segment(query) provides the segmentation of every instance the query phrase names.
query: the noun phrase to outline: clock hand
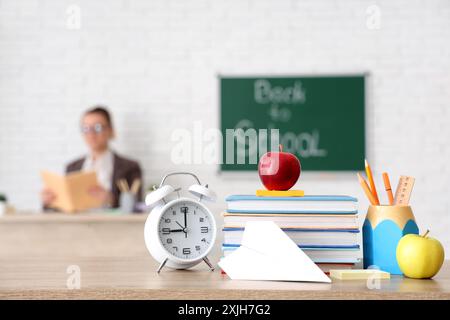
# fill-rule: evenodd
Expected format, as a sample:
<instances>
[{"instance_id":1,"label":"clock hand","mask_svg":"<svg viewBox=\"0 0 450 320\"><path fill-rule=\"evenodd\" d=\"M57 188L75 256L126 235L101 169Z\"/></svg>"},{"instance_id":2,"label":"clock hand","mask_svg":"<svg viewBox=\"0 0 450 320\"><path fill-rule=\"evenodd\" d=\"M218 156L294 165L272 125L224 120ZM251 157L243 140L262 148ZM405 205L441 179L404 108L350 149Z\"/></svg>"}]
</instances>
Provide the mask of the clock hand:
<instances>
[{"instance_id":1,"label":"clock hand","mask_svg":"<svg viewBox=\"0 0 450 320\"><path fill-rule=\"evenodd\" d=\"M176 222L179 226L183 228L182 230L185 234L185 238L187 238L187 230L186 232L187 229L181 225L177 220Z\"/></svg>"},{"instance_id":2,"label":"clock hand","mask_svg":"<svg viewBox=\"0 0 450 320\"><path fill-rule=\"evenodd\" d=\"M183 230L186 230L187 226L187 210L185 210L184 213L184 219L185 229ZM187 238L187 232L185 232L185 238Z\"/></svg>"},{"instance_id":3,"label":"clock hand","mask_svg":"<svg viewBox=\"0 0 450 320\"><path fill-rule=\"evenodd\" d=\"M183 227L177 220L176 222L183 230L181 231L185 232L185 227Z\"/></svg>"},{"instance_id":4,"label":"clock hand","mask_svg":"<svg viewBox=\"0 0 450 320\"><path fill-rule=\"evenodd\" d=\"M168 231L170 232L184 232L184 230L182 229L175 229L173 230Z\"/></svg>"}]
</instances>

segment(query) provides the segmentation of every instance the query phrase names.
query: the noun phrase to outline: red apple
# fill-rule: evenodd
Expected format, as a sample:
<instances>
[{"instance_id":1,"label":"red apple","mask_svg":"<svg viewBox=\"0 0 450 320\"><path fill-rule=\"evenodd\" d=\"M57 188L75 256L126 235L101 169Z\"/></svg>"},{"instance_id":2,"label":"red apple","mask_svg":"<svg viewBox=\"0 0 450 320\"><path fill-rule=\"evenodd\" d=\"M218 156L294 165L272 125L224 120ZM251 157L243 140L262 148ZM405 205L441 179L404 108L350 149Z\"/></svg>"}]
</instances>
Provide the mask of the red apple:
<instances>
[{"instance_id":1,"label":"red apple","mask_svg":"<svg viewBox=\"0 0 450 320\"><path fill-rule=\"evenodd\" d=\"M279 152L268 152L261 157L258 167L258 171L262 184L269 190L289 190L297 181L301 172L301 167L299 159L293 153L282 152L282 147L280 144Z\"/></svg>"}]
</instances>

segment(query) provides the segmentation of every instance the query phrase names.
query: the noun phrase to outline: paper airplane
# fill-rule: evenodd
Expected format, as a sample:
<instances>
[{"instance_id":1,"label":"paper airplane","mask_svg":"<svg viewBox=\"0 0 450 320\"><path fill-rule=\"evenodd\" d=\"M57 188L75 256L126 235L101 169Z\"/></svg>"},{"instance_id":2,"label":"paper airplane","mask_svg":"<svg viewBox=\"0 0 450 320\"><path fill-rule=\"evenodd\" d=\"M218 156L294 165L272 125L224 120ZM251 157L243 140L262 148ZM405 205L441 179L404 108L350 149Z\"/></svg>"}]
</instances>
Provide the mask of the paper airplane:
<instances>
[{"instance_id":1,"label":"paper airplane","mask_svg":"<svg viewBox=\"0 0 450 320\"><path fill-rule=\"evenodd\" d=\"M242 280L262 280L285 281L325 282L330 283L331 281L313 261L272 221L259 221L257 222L247 222L243 236L241 246L233 252L220 260L219 265L222 269L231 279Z\"/></svg>"}]
</instances>

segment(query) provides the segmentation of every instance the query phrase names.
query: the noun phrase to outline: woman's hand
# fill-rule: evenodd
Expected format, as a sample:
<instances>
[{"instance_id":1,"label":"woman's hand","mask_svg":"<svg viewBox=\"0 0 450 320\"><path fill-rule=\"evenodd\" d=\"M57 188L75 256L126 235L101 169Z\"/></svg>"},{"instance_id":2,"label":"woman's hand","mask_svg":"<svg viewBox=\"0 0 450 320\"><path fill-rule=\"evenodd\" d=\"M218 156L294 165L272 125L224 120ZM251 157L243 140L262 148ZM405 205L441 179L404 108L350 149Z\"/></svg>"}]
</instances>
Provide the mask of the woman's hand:
<instances>
[{"instance_id":1,"label":"woman's hand","mask_svg":"<svg viewBox=\"0 0 450 320\"><path fill-rule=\"evenodd\" d=\"M46 188L41 191L41 199L44 206L48 206L57 198L56 194L50 189Z\"/></svg>"},{"instance_id":2,"label":"woman's hand","mask_svg":"<svg viewBox=\"0 0 450 320\"><path fill-rule=\"evenodd\" d=\"M95 186L89 189L89 194L94 197L98 199L102 202L103 205L111 205L112 201L112 193L106 190L100 186Z\"/></svg>"}]
</instances>

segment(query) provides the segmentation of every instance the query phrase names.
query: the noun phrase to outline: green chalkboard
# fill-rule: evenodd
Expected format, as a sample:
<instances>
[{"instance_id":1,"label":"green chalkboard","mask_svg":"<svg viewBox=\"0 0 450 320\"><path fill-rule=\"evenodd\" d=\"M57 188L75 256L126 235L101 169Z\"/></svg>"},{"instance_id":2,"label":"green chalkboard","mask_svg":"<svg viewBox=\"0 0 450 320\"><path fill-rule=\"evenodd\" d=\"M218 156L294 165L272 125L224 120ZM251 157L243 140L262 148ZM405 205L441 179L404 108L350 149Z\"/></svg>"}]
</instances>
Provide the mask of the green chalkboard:
<instances>
[{"instance_id":1,"label":"green chalkboard","mask_svg":"<svg viewBox=\"0 0 450 320\"><path fill-rule=\"evenodd\" d=\"M250 77L220 77L220 119L223 144L221 171L237 171L256 170L257 166L255 160L267 149L273 149L277 146L273 142L280 141L284 151L291 152L299 156L304 171L351 171L364 169L365 147L365 75L351 76ZM279 136L277 141L275 133L274 129L278 129ZM268 138L264 139L265 130Z\"/></svg>"}]
</instances>

